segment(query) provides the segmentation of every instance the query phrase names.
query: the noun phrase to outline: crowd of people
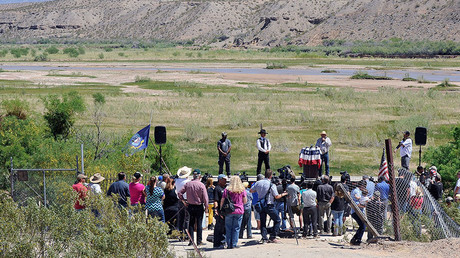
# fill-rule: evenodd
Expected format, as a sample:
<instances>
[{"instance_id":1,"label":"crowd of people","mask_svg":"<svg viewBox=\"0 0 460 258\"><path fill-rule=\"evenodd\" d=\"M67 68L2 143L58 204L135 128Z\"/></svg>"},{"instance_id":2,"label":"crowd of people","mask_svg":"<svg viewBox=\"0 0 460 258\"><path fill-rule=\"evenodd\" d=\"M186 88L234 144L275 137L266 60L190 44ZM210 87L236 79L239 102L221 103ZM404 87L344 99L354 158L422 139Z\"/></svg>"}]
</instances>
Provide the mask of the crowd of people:
<instances>
[{"instance_id":1,"label":"crowd of people","mask_svg":"<svg viewBox=\"0 0 460 258\"><path fill-rule=\"evenodd\" d=\"M143 176L139 171L133 174L131 183L126 183L126 174L121 171L118 175L118 180L109 186L106 196L117 196L119 208L126 208L130 205L130 213L143 211L150 216L169 225L169 233L176 229L183 233L181 239L185 241L189 239L189 244L204 245L202 233L204 228L213 231L213 248L238 248L238 241L243 237L245 229L247 239L253 239L253 229L260 230L261 238L259 243L277 243L281 231L298 234L295 219L297 215L302 236L308 238L316 238L322 235L342 236L346 231L344 223L349 215L359 226L350 243L359 246L367 227L362 219L364 215L379 234L383 234L384 222L387 218L390 193L390 187L385 176L379 176L377 182L365 175L351 190L348 173L342 174L340 182L332 185L329 176L329 149L332 144L325 131L321 132L321 136L315 145L321 150L321 159L323 164L318 172L320 179L313 181L303 181L297 186L295 177L275 178L269 164L270 141L266 137L267 131L262 128L256 144L260 154L257 165L257 181L251 185L246 178L238 176L230 176L230 160L231 142L227 138L227 133L223 132L222 137L217 144L219 155L219 173L216 184L211 176L202 180L201 170L184 166L178 170L174 178L167 174L151 177L146 185L141 184ZM414 182L414 174L404 170L395 181L400 192L398 196L398 205L400 212L409 214L418 235L421 231L420 215L424 198L422 188ZM100 183L105 179L98 172L89 179L90 185L86 184L87 176L79 174L73 188L79 194L74 206L76 211L84 210L88 191L96 195L102 194ZM419 166L416 173L419 177L421 184L425 185L435 200L441 201L443 196L443 184L435 166L429 167L429 173ZM408 169L412 145L409 132L405 132L403 139L395 150L401 147L401 165ZM454 198L446 199L448 206L455 201L460 202L460 170L454 192ZM345 198L346 193L351 196L352 205ZM267 216L273 225L267 229ZM261 165L265 164L265 173L261 174ZM92 209L96 217L100 215L98 210ZM253 228L252 221L253 215L257 224ZM368 231L368 240L374 236ZM227 174L223 174L224 165Z\"/></svg>"}]
</instances>

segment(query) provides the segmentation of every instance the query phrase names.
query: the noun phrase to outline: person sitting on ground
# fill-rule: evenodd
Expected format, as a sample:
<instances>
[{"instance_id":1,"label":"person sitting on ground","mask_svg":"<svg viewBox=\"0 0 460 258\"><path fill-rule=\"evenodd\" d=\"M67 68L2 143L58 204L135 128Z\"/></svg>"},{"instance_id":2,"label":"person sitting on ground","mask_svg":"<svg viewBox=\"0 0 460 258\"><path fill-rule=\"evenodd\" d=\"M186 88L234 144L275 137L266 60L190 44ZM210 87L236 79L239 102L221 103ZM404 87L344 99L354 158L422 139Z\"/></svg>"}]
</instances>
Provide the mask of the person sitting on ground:
<instances>
[{"instance_id":1,"label":"person sitting on ground","mask_svg":"<svg viewBox=\"0 0 460 258\"><path fill-rule=\"evenodd\" d=\"M87 198L87 194L88 190L86 186L84 186L84 184L87 178L87 176L83 174L79 174L77 177L77 183L75 183L72 187L75 192L77 192L78 196L75 202L74 207L76 211L81 211L85 209L86 208L84 204L85 199Z\"/></svg>"},{"instance_id":2,"label":"person sitting on ground","mask_svg":"<svg viewBox=\"0 0 460 258\"><path fill-rule=\"evenodd\" d=\"M302 191L301 198L304 206L303 211L303 217L304 227L302 236L305 237L313 235L314 239L318 237L317 224L317 193L313 189L313 182L310 181L305 184L306 190Z\"/></svg>"},{"instance_id":3,"label":"person sitting on ground","mask_svg":"<svg viewBox=\"0 0 460 258\"><path fill-rule=\"evenodd\" d=\"M247 201L247 197L245 188L241 181L240 176L232 176L230 180L229 186L224 190L220 205L222 208L227 197L229 197L234 206L234 210L231 214L226 214L225 219L226 238L227 248L229 249L236 248L237 246L241 224L244 212L244 205Z\"/></svg>"},{"instance_id":4,"label":"person sitting on ground","mask_svg":"<svg viewBox=\"0 0 460 258\"><path fill-rule=\"evenodd\" d=\"M157 186L157 179L154 175L153 177L151 177L147 185L143 191L143 193L146 197L146 203L145 203L147 211L149 216L156 217L163 222L165 222L165 217L162 202L165 198L164 191L160 188L162 187Z\"/></svg>"},{"instance_id":5,"label":"person sitting on ground","mask_svg":"<svg viewBox=\"0 0 460 258\"><path fill-rule=\"evenodd\" d=\"M111 184L108 190L107 195L108 196L112 196L112 194L117 195L119 195L118 201L119 207L122 207L127 208L127 198L130 197L129 186L125 181L126 175L124 172L120 172L119 174L118 172L118 181L115 182Z\"/></svg>"}]
</instances>

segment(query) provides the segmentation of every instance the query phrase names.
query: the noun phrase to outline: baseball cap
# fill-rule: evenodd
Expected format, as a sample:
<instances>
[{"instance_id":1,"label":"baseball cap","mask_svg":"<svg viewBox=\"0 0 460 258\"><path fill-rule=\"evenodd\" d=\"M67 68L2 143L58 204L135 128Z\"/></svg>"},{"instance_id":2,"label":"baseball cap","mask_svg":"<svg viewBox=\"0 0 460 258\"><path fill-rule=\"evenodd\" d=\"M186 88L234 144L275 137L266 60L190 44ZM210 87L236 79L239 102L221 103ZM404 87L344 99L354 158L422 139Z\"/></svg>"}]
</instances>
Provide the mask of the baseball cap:
<instances>
[{"instance_id":1,"label":"baseball cap","mask_svg":"<svg viewBox=\"0 0 460 258\"><path fill-rule=\"evenodd\" d=\"M87 177L87 176L83 174L79 174L78 176L77 174L77 180L86 179Z\"/></svg>"},{"instance_id":2,"label":"baseball cap","mask_svg":"<svg viewBox=\"0 0 460 258\"><path fill-rule=\"evenodd\" d=\"M219 174L218 176L218 180L223 179L224 179L228 180L227 176L223 174Z\"/></svg>"},{"instance_id":3,"label":"baseball cap","mask_svg":"<svg viewBox=\"0 0 460 258\"><path fill-rule=\"evenodd\" d=\"M193 174L201 174L201 173L200 169L197 168L193 170Z\"/></svg>"}]
</instances>

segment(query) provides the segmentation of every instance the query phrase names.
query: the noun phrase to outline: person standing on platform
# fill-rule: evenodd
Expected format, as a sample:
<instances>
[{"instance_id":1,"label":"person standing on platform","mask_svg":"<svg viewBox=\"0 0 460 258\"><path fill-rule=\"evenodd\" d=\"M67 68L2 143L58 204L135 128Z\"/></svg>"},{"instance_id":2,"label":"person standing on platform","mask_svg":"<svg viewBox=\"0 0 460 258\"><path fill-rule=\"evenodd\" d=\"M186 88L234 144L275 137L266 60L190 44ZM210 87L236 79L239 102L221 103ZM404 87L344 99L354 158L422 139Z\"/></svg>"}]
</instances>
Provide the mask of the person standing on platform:
<instances>
[{"instance_id":1,"label":"person standing on platform","mask_svg":"<svg viewBox=\"0 0 460 258\"><path fill-rule=\"evenodd\" d=\"M319 176L323 175L322 174L323 166L325 169L325 173L328 177L329 175L329 149L332 144L330 139L327 135L326 131L321 131L321 136L317 141L315 146L320 148L321 154L321 166Z\"/></svg>"},{"instance_id":2,"label":"person standing on platform","mask_svg":"<svg viewBox=\"0 0 460 258\"><path fill-rule=\"evenodd\" d=\"M412 141L410 137L410 132L408 131L407 130L404 134L403 139L398 145L394 151L395 153L397 149L401 148L400 150L401 162L401 166L406 169L409 170L409 165L411 157L412 149Z\"/></svg>"},{"instance_id":3,"label":"person standing on platform","mask_svg":"<svg viewBox=\"0 0 460 258\"><path fill-rule=\"evenodd\" d=\"M269 169L270 169L269 158L269 153L271 150L271 146L270 142L268 138L266 138L266 134L268 134L265 129L261 129L259 133L261 137L257 140L258 155L257 174L261 174L261 167L263 162L265 166L265 171Z\"/></svg>"},{"instance_id":4,"label":"person standing on platform","mask_svg":"<svg viewBox=\"0 0 460 258\"><path fill-rule=\"evenodd\" d=\"M219 174L223 174L223 168L225 162L225 167L227 176L230 176L231 172L230 171L230 159L231 143L229 139L227 139L227 134L226 132L222 132L222 137L217 143L217 147L219 154L218 164L219 166Z\"/></svg>"}]
</instances>

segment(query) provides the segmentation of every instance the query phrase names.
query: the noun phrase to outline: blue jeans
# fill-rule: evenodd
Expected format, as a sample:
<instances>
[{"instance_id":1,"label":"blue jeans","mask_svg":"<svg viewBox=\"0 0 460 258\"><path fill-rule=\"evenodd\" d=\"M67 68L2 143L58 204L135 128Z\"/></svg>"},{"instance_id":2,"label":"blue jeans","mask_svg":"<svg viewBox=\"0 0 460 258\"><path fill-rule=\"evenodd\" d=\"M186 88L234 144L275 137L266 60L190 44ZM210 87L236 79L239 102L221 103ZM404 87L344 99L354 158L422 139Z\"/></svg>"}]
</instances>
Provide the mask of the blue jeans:
<instances>
[{"instance_id":1,"label":"blue jeans","mask_svg":"<svg viewBox=\"0 0 460 258\"><path fill-rule=\"evenodd\" d=\"M334 222L334 232L332 232L336 235L342 234L343 222L343 217L344 211L337 211L333 210L331 211L333 216Z\"/></svg>"},{"instance_id":2,"label":"blue jeans","mask_svg":"<svg viewBox=\"0 0 460 258\"><path fill-rule=\"evenodd\" d=\"M225 217L225 222L226 238L227 248L231 248L236 247L238 242L241 223L242 222L243 214L230 214Z\"/></svg>"},{"instance_id":3,"label":"blue jeans","mask_svg":"<svg viewBox=\"0 0 460 258\"><path fill-rule=\"evenodd\" d=\"M280 216L281 222L281 228L282 230L286 229L286 216L284 206L284 202L280 202L276 201L275 203L275 207L278 213L278 215L281 214L281 218Z\"/></svg>"},{"instance_id":4,"label":"blue jeans","mask_svg":"<svg viewBox=\"0 0 460 258\"><path fill-rule=\"evenodd\" d=\"M322 163L321 162L320 175L319 173L320 177L322 175L323 165L325 168L325 174L329 176L329 156L328 152L324 154L321 154L321 161Z\"/></svg>"},{"instance_id":5,"label":"blue jeans","mask_svg":"<svg viewBox=\"0 0 460 258\"><path fill-rule=\"evenodd\" d=\"M252 237L252 231L251 226L252 228L251 221L251 209L245 209L244 212L240 230L239 237L239 238L243 238L243 234L246 227L247 229L247 236L248 238Z\"/></svg>"},{"instance_id":6,"label":"blue jeans","mask_svg":"<svg viewBox=\"0 0 460 258\"><path fill-rule=\"evenodd\" d=\"M274 204L269 204L268 207L260 212L261 227L261 231L262 239L264 240L268 240L267 233L266 223L267 219L267 214L272 219L274 223L273 228L273 232L270 236L270 240L274 240L279 233L280 227L280 223L281 221L275 208Z\"/></svg>"},{"instance_id":7,"label":"blue jeans","mask_svg":"<svg viewBox=\"0 0 460 258\"><path fill-rule=\"evenodd\" d=\"M154 217L158 217L159 220L163 222L165 222L165 219L164 210L162 209L163 210L155 211L148 210L148 215Z\"/></svg>"},{"instance_id":8,"label":"blue jeans","mask_svg":"<svg viewBox=\"0 0 460 258\"><path fill-rule=\"evenodd\" d=\"M356 213L352 213L352 218L358 223L359 227L357 231L351 240L358 244L361 243L362 238L364 233L366 229L366 227L364 223L359 217Z\"/></svg>"}]
</instances>

